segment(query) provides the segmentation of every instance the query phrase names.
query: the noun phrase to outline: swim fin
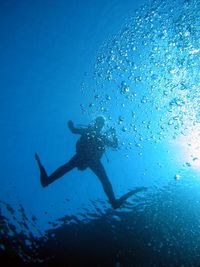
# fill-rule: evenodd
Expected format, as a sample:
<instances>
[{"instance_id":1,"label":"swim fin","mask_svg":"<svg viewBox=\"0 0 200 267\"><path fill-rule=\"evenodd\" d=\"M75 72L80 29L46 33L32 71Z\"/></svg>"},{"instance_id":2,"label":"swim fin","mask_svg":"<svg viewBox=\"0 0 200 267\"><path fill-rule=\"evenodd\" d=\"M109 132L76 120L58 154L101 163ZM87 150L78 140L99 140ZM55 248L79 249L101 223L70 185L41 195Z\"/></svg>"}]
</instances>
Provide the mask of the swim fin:
<instances>
[{"instance_id":1,"label":"swim fin","mask_svg":"<svg viewBox=\"0 0 200 267\"><path fill-rule=\"evenodd\" d=\"M47 180L48 176L46 172L46 171L42 165L38 155L39 154L35 153L35 158L38 164L40 171L40 180L42 187L46 187L48 185Z\"/></svg>"},{"instance_id":2,"label":"swim fin","mask_svg":"<svg viewBox=\"0 0 200 267\"><path fill-rule=\"evenodd\" d=\"M142 191L146 191L148 189L145 187L139 187L125 194L114 202L115 203L112 203L113 208L116 209L120 207L128 198L137 193Z\"/></svg>"}]
</instances>

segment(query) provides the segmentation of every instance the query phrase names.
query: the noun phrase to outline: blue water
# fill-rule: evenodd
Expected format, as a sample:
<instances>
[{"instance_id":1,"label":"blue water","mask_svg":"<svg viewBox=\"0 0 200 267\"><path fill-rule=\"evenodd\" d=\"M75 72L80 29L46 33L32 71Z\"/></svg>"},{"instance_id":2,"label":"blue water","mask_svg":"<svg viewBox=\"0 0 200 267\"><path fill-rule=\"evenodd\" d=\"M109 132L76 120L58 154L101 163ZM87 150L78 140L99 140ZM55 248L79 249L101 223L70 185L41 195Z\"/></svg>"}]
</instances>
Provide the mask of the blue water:
<instances>
[{"instance_id":1,"label":"blue water","mask_svg":"<svg viewBox=\"0 0 200 267\"><path fill-rule=\"evenodd\" d=\"M199 93L200 77L199 73L200 57L200 4L198 0L158 1L105 0L89 1L47 1L4 1L0 3L1 38L0 47L1 58L0 85L1 89L0 100L1 148L0 175L0 209L1 213L0 252L3 260L12 263L24 263L61 264L68 266L198 266L200 262L199 224L200 186L199 180L200 170L200 152ZM75 154L75 146L78 136L72 134L67 127L67 120L71 120L77 125L87 125L99 115L106 117L106 129L112 126L116 128L119 144L119 150L108 150L102 161L117 198L135 187L144 186L149 189L132 197L119 210L113 210L98 180L90 170L81 172L76 169L46 188L41 188L38 168L34 158L35 151L39 154L48 174L70 159Z\"/></svg>"}]
</instances>

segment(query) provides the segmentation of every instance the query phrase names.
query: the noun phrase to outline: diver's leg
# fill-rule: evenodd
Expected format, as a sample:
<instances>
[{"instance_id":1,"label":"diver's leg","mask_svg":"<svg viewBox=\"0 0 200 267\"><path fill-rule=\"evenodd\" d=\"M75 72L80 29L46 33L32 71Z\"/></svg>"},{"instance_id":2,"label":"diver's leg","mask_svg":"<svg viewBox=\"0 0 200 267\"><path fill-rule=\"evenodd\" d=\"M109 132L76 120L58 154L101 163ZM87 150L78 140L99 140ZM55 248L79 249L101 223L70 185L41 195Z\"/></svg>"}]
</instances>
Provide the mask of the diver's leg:
<instances>
[{"instance_id":1,"label":"diver's leg","mask_svg":"<svg viewBox=\"0 0 200 267\"><path fill-rule=\"evenodd\" d=\"M44 168L41 163L39 158L37 154L35 154L35 157L38 163L40 171L40 180L43 187L45 187L47 186L62 176L66 173L70 171L77 166L77 160L78 160L76 155L68 162L65 164L61 166L57 169L49 176L47 174Z\"/></svg>"},{"instance_id":2,"label":"diver's leg","mask_svg":"<svg viewBox=\"0 0 200 267\"><path fill-rule=\"evenodd\" d=\"M98 162L95 162L89 166L91 170L95 173L101 182L103 186L104 190L110 201L113 208L116 209L120 207L127 199L138 192L146 190L146 188L144 187L139 187L125 194L121 197L118 199L115 198L111 183L110 182L107 176L104 168L101 162L100 161L96 161Z\"/></svg>"},{"instance_id":3,"label":"diver's leg","mask_svg":"<svg viewBox=\"0 0 200 267\"><path fill-rule=\"evenodd\" d=\"M90 169L94 172L99 179L102 184L104 191L106 194L113 207L114 208L115 208L116 202L116 198L115 198L111 183L110 182L108 178L104 168L101 162L100 161L96 161L89 165Z\"/></svg>"},{"instance_id":4,"label":"diver's leg","mask_svg":"<svg viewBox=\"0 0 200 267\"><path fill-rule=\"evenodd\" d=\"M56 169L48 178L48 184L50 184L61 177L65 174L70 171L76 167L77 167L77 165L78 159L76 155L75 156L71 158L71 160L65 164Z\"/></svg>"}]
</instances>

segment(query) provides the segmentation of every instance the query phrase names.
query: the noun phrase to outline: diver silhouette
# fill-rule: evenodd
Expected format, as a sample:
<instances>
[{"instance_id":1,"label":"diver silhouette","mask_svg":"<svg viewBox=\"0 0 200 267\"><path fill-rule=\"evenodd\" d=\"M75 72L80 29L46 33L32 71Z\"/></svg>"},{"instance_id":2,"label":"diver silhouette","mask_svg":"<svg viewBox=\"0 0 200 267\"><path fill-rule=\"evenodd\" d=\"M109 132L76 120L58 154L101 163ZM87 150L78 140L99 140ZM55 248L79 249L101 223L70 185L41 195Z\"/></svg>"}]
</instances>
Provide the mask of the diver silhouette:
<instances>
[{"instance_id":1,"label":"diver silhouette","mask_svg":"<svg viewBox=\"0 0 200 267\"><path fill-rule=\"evenodd\" d=\"M103 116L100 116L95 119L95 121L86 128L81 127L77 128L74 125L72 121L68 121L68 126L72 133L81 135L80 139L76 142L76 154L65 164L61 166L57 169L49 176L47 174L45 169L41 163L39 156L35 153L35 157L39 167L40 171L40 181L42 186L45 187L47 186L68 172L75 168L77 168L82 171L89 168L94 172L99 179L108 198L113 208L116 209L120 207L129 197L136 193L147 189L144 187L139 187L125 194L118 199L116 199L113 191L112 186L108 178L104 168L100 160L103 155L105 151L106 147L117 148L118 146L118 140L116 136L116 132L114 128L110 128L107 132L103 133L101 132L105 124L105 120Z\"/></svg>"}]
</instances>

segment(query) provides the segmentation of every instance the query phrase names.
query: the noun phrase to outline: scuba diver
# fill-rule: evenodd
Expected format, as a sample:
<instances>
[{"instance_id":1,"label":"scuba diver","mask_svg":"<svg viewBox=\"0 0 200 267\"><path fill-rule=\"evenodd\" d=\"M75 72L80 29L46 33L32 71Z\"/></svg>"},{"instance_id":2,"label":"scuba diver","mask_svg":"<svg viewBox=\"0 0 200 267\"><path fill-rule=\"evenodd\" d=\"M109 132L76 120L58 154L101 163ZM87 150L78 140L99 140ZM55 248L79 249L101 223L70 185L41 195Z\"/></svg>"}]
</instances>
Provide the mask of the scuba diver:
<instances>
[{"instance_id":1,"label":"scuba diver","mask_svg":"<svg viewBox=\"0 0 200 267\"><path fill-rule=\"evenodd\" d=\"M113 191L112 186L108 178L104 168L100 160L103 155L105 151L106 147L117 148L118 146L118 140L116 136L116 132L114 128L110 128L107 132L103 133L102 134L102 130L105 124L105 118L102 116L100 116L95 119L94 124L90 124L87 128L80 127L78 128L74 127L73 121L68 121L68 126L73 134L78 134L81 136L76 145L76 154L66 163L55 170L52 174L48 176L45 169L41 163L39 156L35 153L35 157L39 167L40 173L40 181L42 186L45 187L52 183L56 180L61 177L68 172L75 168L81 171L90 168L99 179L108 198L113 208L116 209L120 207L129 197L136 193L140 191L146 190L146 188L142 187L137 188L125 194L118 199L116 199Z\"/></svg>"}]
</instances>

